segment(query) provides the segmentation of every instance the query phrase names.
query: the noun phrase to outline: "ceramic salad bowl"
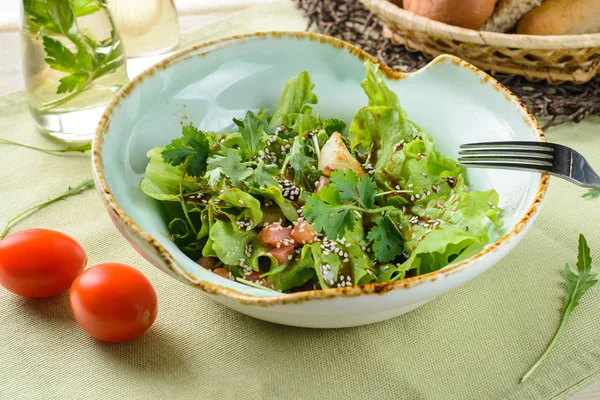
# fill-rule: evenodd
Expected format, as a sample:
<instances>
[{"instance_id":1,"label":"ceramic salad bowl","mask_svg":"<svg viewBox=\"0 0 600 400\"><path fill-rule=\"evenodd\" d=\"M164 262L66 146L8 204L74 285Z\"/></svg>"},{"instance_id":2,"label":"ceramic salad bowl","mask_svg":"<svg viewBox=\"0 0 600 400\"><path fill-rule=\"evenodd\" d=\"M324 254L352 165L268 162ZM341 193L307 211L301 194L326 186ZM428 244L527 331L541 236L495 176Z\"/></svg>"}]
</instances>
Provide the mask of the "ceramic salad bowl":
<instances>
[{"instance_id":1,"label":"ceramic salad bowl","mask_svg":"<svg viewBox=\"0 0 600 400\"><path fill-rule=\"evenodd\" d=\"M190 123L205 131L220 131L231 126L231 120L249 110L258 110L261 106L274 107L286 80L304 70L309 71L316 85L319 102L314 112L348 120L367 102L359 84L364 78L363 62L371 57L357 48L336 39L311 33L272 32L233 37L203 44L178 53L147 70L124 87L106 109L94 139L92 159L96 184L115 224L136 250L158 268L182 282L198 287L217 301L235 310L260 319L294 326L327 328L355 326L385 320L408 312L461 285L490 268L510 252L531 226L539 211L549 177L541 174L499 170L468 170L467 176L471 190L495 189L499 193L504 225L498 235L480 252L435 272L392 282L286 294L263 290L226 279L201 267L175 246L155 201L142 193L139 186L148 162L146 154L152 148L164 145L180 135L181 126ZM469 64L452 56L440 56L420 71L409 74L399 73L382 66L390 88L399 95L401 103L410 118L435 138L438 148L448 156L456 158L460 144L481 141L513 140L546 141L535 120L518 99L492 78Z\"/></svg>"}]
</instances>

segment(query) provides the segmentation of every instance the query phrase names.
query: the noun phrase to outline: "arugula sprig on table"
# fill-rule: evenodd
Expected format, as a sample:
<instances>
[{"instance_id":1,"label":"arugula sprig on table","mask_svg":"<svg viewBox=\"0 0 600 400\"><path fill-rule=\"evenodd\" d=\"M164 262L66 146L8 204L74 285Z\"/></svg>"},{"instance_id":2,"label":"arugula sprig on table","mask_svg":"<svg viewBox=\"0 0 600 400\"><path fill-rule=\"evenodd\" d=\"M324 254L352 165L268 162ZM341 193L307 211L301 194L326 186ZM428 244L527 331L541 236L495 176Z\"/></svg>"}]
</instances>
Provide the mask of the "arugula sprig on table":
<instances>
[{"instance_id":1,"label":"arugula sprig on table","mask_svg":"<svg viewBox=\"0 0 600 400\"><path fill-rule=\"evenodd\" d=\"M523 382L535 371L547 356L555 344L558 337L566 325L574 310L578 305L584 293L597 283L596 274L591 272L591 265L592 261L589 247L584 236L580 234L579 239L577 266L577 270L575 273L567 263L564 268L564 276L567 289L564 300L561 321L551 341L543 353L536 362L523 377L520 382Z\"/></svg>"},{"instance_id":2,"label":"arugula sprig on table","mask_svg":"<svg viewBox=\"0 0 600 400\"><path fill-rule=\"evenodd\" d=\"M596 189L590 189L581 197L585 198L594 199L600 198L600 190Z\"/></svg>"},{"instance_id":3,"label":"arugula sprig on table","mask_svg":"<svg viewBox=\"0 0 600 400\"><path fill-rule=\"evenodd\" d=\"M104 0L24 0L24 9L30 31L41 38L47 57L45 61L51 68L68 74L60 79L57 94L69 93L69 95L43 105L39 110L47 111L71 100L89 87L94 80L113 72L125 62L120 39L114 31L111 32L111 40L100 43L95 41L80 31L77 21L77 17L92 14L106 6ZM64 36L77 49L74 53L62 42L50 36L58 34ZM98 51L98 47L108 47L109 51Z\"/></svg>"},{"instance_id":4,"label":"arugula sprig on table","mask_svg":"<svg viewBox=\"0 0 600 400\"><path fill-rule=\"evenodd\" d=\"M33 206L19 213L7 221L0 232L0 240L2 240L7 234L12 225L22 218L38 210L61 200L65 200L69 197L79 194L89 189L94 187L94 182L91 178L82 182L74 187L69 187L67 191L57 196L39 204Z\"/></svg>"},{"instance_id":5,"label":"arugula sprig on table","mask_svg":"<svg viewBox=\"0 0 600 400\"><path fill-rule=\"evenodd\" d=\"M84 153L91 150L91 143L86 143L82 145L64 147L64 148L55 149L41 148L36 146L28 145L23 143L17 142L3 138L0 138L0 144L6 144L13 145L30 149L50 154L54 154L74 152Z\"/></svg>"}]
</instances>

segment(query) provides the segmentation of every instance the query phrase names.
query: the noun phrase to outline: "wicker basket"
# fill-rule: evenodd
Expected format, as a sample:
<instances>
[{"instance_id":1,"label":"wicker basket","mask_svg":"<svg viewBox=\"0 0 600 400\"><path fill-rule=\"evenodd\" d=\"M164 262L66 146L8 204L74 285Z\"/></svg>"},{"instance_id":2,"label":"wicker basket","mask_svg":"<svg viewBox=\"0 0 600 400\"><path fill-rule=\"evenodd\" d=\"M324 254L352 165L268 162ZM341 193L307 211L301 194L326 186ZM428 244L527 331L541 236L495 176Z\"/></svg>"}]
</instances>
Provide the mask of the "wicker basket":
<instances>
[{"instance_id":1,"label":"wicker basket","mask_svg":"<svg viewBox=\"0 0 600 400\"><path fill-rule=\"evenodd\" d=\"M418 16L395 5L386 0L359 0L385 23L384 35L398 44L402 44L412 51L419 51L431 57L444 53L453 54L493 74L495 73L520 75L532 81L546 80L551 83L573 82L582 83L589 81L600 71L600 34L590 34L555 36L543 36L508 34L470 30L449 25Z\"/></svg>"}]
</instances>

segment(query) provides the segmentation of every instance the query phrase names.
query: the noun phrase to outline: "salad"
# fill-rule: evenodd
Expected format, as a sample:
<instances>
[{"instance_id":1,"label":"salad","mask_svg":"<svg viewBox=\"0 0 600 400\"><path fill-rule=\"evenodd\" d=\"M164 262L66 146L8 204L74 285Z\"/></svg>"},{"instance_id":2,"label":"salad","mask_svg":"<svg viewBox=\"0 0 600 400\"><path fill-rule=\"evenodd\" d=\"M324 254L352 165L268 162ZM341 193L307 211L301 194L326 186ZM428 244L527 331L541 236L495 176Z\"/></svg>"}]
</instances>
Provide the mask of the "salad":
<instances>
[{"instance_id":1,"label":"salad","mask_svg":"<svg viewBox=\"0 0 600 400\"><path fill-rule=\"evenodd\" d=\"M314 114L311 106L318 103L310 76L306 71L287 81L278 104L272 111L248 111L242 119L233 119L237 131L229 133L204 132L191 125L183 126L181 137L164 146L148 151L149 163L140 187L143 192L158 201L174 243L188 256L204 267L224 277L267 290L286 292L335 288L379 282L389 282L438 270L458 259L473 255L489 242L489 237L500 225L497 191L469 191L463 169L437 149L432 137L407 118L396 94L388 88L377 65L366 61L366 80L361 83L369 103L358 111L348 126L344 121Z\"/></svg>"}]
</instances>

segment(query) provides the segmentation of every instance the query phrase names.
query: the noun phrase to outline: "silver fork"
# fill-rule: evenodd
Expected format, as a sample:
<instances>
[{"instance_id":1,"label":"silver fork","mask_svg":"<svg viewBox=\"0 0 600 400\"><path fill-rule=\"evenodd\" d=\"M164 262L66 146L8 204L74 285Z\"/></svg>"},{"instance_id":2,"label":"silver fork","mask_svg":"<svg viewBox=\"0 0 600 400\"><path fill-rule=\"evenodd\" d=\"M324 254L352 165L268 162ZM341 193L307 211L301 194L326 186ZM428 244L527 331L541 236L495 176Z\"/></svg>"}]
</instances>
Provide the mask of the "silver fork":
<instances>
[{"instance_id":1,"label":"silver fork","mask_svg":"<svg viewBox=\"0 0 600 400\"><path fill-rule=\"evenodd\" d=\"M546 172L550 174L567 180L582 187L600 189L600 177L580 153L568 147L553 143L521 141L509 141L505 142L488 142L463 144L459 153L458 164L464 167L471 167L518 170Z\"/></svg>"}]
</instances>

